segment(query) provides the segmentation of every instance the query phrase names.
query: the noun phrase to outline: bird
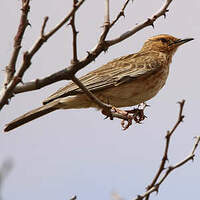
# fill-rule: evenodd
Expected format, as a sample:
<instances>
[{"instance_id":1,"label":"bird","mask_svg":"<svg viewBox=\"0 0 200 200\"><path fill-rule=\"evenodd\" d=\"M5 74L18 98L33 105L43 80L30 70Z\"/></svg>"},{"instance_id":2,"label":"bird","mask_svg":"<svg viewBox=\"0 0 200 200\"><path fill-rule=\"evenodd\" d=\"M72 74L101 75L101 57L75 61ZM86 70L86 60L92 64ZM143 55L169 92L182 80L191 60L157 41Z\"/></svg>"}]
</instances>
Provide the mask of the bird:
<instances>
[{"instance_id":1,"label":"bird","mask_svg":"<svg viewBox=\"0 0 200 200\"><path fill-rule=\"evenodd\" d=\"M193 40L193 38L180 39L168 34L160 34L147 39L139 52L117 58L79 78L79 79L87 89L93 93L98 99L105 103L108 103L117 108L134 106L149 100L155 96L165 84L169 73L169 67L173 56L177 49L183 44ZM72 82L62 88L61 88L44 100L42 106L26 113L7 124L6 125L4 131L6 132L16 128L28 122L59 109L77 109L94 107L100 109L97 104L90 99L75 83Z\"/></svg>"}]
</instances>

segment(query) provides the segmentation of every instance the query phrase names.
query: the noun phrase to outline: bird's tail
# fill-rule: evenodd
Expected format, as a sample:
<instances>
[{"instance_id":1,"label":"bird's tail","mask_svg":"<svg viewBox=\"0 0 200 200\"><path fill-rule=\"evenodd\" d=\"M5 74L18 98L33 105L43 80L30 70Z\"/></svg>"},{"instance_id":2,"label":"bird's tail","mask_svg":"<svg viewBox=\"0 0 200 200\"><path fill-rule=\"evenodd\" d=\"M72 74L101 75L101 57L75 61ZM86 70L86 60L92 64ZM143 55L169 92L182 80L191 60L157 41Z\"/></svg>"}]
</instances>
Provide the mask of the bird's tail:
<instances>
[{"instance_id":1,"label":"bird's tail","mask_svg":"<svg viewBox=\"0 0 200 200\"><path fill-rule=\"evenodd\" d=\"M10 123L6 124L4 131L7 132L20 126L28 122L40 117L49 113L58 109L58 102L56 101L54 101L33 110L28 112L12 121Z\"/></svg>"}]
</instances>

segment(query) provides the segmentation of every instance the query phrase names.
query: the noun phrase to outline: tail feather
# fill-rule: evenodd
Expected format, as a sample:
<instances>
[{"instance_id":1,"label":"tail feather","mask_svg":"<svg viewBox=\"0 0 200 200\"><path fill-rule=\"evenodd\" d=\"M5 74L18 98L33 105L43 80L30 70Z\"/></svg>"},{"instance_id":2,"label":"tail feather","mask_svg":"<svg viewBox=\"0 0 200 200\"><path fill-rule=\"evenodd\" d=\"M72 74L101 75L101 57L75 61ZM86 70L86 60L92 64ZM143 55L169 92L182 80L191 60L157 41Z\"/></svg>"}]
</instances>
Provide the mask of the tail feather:
<instances>
[{"instance_id":1,"label":"tail feather","mask_svg":"<svg viewBox=\"0 0 200 200\"><path fill-rule=\"evenodd\" d=\"M28 112L12 121L10 123L6 124L4 131L7 132L20 126L28 122L40 117L49 113L58 109L59 108L55 105L58 105L58 102L53 102L49 103L33 110Z\"/></svg>"}]
</instances>

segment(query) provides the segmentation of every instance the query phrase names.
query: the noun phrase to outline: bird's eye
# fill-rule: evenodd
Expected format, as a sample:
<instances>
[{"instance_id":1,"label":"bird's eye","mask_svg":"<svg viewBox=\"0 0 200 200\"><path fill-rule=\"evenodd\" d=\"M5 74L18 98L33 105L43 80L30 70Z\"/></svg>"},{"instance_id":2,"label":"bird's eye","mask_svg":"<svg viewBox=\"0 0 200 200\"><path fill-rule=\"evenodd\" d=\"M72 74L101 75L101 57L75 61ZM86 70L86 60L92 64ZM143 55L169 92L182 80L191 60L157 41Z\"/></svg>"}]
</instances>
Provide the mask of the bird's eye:
<instances>
[{"instance_id":1,"label":"bird's eye","mask_svg":"<svg viewBox=\"0 0 200 200\"><path fill-rule=\"evenodd\" d=\"M159 39L164 43L167 43L168 42L167 39L163 38Z\"/></svg>"}]
</instances>

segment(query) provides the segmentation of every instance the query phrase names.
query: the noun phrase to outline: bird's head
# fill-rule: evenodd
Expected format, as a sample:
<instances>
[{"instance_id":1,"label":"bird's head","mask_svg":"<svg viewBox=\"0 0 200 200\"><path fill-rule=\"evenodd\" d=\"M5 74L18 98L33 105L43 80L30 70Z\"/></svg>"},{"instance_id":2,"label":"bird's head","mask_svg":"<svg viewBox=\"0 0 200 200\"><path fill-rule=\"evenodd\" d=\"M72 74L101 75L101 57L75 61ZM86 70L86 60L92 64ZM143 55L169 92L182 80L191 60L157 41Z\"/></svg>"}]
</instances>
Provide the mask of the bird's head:
<instances>
[{"instance_id":1,"label":"bird's head","mask_svg":"<svg viewBox=\"0 0 200 200\"><path fill-rule=\"evenodd\" d=\"M169 55L173 55L176 51L178 47L185 43L190 41L194 39L193 38L189 38L183 39L176 38L170 35L163 34L161 35L154 36L148 39L144 44L142 48L142 51L156 51L165 53Z\"/></svg>"}]
</instances>

